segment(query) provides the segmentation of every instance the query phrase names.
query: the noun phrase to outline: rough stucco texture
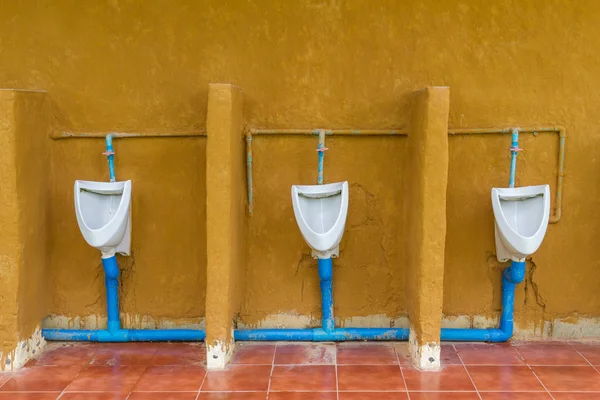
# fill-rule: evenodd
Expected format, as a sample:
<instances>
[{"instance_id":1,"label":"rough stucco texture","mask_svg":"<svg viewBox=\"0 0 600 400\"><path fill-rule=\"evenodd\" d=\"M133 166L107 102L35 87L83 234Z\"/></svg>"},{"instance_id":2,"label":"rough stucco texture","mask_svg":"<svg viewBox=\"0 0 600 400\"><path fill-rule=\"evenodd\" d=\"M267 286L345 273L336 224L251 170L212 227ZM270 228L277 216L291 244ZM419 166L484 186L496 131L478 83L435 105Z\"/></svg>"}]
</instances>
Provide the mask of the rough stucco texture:
<instances>
[{"instance_id":1,"label":"rough stucco texture","mask_svg":"<svg viewBox=\"0 0 600 400\"><path fill-rule=\"evenodd\" d=\"M412 121L408 143L410 154L408 158L407 170L414 171L406 192L406 200L405 217L408 225L407 242L407 277L408 309L411 331L415 335L418 345L428 343L439 342L442 314L444 267L444 250L446 238L446 201L448 174L448 138L447 134L449 102L449 91L447 87L428 87L415 94Z\"/></svg>"},{"instance_id":2,"label":"rough stucco texture","mask_svg":"<svg viewBox=\"0 0 600 400\"><path fill-rule=\"evenodd\" d=\"M49 175L47 169L49 162L49 113L46 95L42 93L7 91L0 91L0 136L2 140L0 155L0 219L2 226L0 234L0 351L3 357L0 364L4 369L4 359L9 351L13 351L18 341L29 338L48 311L46 296L47 242L47 210L45 201L39 201L47 196Z\"/></svg>"},{"instance_id":3,"label":"rough stucco texture","mask_svg":"<svg viewBox=\"0 0 600 400\"><path fill-rule=\"evenodd\" d=\"M206 309L207 329L206 342L212 344L217 341L228 346L233 340L232 334L234 316L239 310L242 272L245 266L245 237L246 233L245 214L245 175L242 101L243 97L240 89L228 84L211 84L209 91L207 130L207 178L206 182L207 194L207 274L210 278L207 287L207 305Z\"/></svg>"},{"instance_id":4,"label":"rough stucco texture","mask_svg":"<svg viewBox=\"0 0 600 400\"><path fill-rule=\"evenodd\" d=\"M600 53L598 49L600 5L597 1L521 0L416 0L392 2L382 0L277 2L267 1L192 1L149 2L140 0L95 2L34 0L4 3L0 17L0 86L48 89L59 129L75 131L176 131L204 129L208 82L231 82L244 89L246 123L256 127L306 128L323 127L401 128L408 122L410 93L429 84L451 86L450 127L469 127L562 124L568 131L563 219L551 227L517 295L517 321L548 316L600 314L600 295L597 290L600 262L594 250L600 229L597 213L600 137L596 107L600 102ZM134 178L134 259L123 260L124 311L165 315L202 315L204 278L204 139L134 139L116 142L118 178ZM402 167L406 152L402 138L334 138L325 159L325 181L349 180L352 186L349 221L340 259L334 263L337 316L386 312L391 315L404 313L404 249L395 246L404 226L397 210L403 198L401 183L411 177ZM316 182L316 140L280 137L255 139L255 212L249 227L248 264L242 314L250 321L278 312L318 312L317 276L293 219L289 198L289 184ZM495 261L489 188L508 183L509 137L450 137L450 149L444 313L495 313L499 307L500 275ZM51 307L56 313L103 313L102 276L97 252L86 245L77 230L71 200L73 179L107 179L101 140L74 140L52 142L53 161ZM554 182L556 139L550 136L523 138L517 181L521 185Z\"/></svg>"}]
</instances>

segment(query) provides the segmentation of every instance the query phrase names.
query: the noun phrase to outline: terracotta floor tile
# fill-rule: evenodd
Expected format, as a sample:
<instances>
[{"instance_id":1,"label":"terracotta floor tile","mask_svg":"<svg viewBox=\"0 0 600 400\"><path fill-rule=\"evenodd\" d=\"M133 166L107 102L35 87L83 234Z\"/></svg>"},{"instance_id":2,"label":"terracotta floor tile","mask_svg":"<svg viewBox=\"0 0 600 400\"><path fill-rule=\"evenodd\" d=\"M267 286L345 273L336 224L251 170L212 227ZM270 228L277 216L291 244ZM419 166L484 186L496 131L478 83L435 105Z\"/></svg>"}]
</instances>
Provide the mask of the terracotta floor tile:
<instances>
[{"instance_id":1,"label":"terracotta floor tile","mask_svg":"<svg viewBox=\"0 0 600 400\"><path fill-rule=\"evenodd\" d=\"M523 359L530 365L588 365L587 361L569 344L565 343L550 343L545 342L541 343L530 343L515 345L515 349L519 352Z\"/></svg>"},{"instance_id":2,"label":"terracotta floor tile","mask_svg":"<svg viewBox=\"0 0 600 400\"><path fill-rule=\"evenodd\" d=\"M393 346L397 355L398 360L401 366L402 365L409 366L413 364L411 360L407 342L400 342L398 343L394 343Z\"/></svg>"},{"instance_id":3,"label":"terracotta floor tile","mask_svg":"<svg viewBox=\"0 0 600 400\"><path fill-rule=\"evenodd\" d=\"M89 364L92 360L96 353L102 346L98 344L83 344L85 343L67 344L62 343L58 344L50 343L36 359L31 360L28 364L28 366L52 365L73 366L77 365L82 366Z\"/></svg>"},{"instance_id":4,"label":"terracotta floor tile","mask_svg":"<svg viewBox=\"0 0 600 400\"><path fill-rule=\"evenodd\" d=\"M82 367L50 366L34 366L36 367L24 368L14 373L12 377L1 386L0 391L62 391L77 375L80 371Z\"/></svg>"},{"instance_id":5,"label":"terracotta floor tile","mask_svg":"<svg viewBox=\"0 0 600 400\"><path fill-rule=\"evenodd\" d=\"M81 372L77 378L67 387L67 392L83 392L87 391L92 392L96 391L117 392L123 393L131 391L145 370L146 366L124 366L118 367L96 366L90 366L89 368Z\"/></svg>"},{"instance_id":6,"label":"terracotta floor tile","mask_svg":"<svg viewBox=\"0 0 600 400\"><path fill-rule=\"evenodd\" d=\"M248 344L244 343L237 343L235 353L232 362L234 364L272 364L273 362L275 351L275 344L256 344L252 343Z\"/></svg>"},{"instance_id":7,"label":"terracotta floor tile","mask_svg":"<svg viewBox=\"0 0 600 400\"><path fill-rule=\"evenodd\" d=\"M0 399L5 400L48 400L53 400L57 399L61 392L56 392L34 393L22 393L6 392L4 393L0 393Z\"/></svg>"},{"instance_id":8,"label":"terracotta floor tile","mask_svg":"<svg viewBox=\"0 0 600 400\"><path fill-rule=\"evenodd\" d=\"M354 366L347 365L345 366L338 366L338 384L339 390L348 391L388 391L405 390L405 386L402 378L402 374L399 366L360 366L362 365Z\"/></svg>"},{"instance_id":9,"label":"terracotta floor tile","mask_svg":"<svg viewBox=\"0 0 600 400\"><path fill-rule=\"evenodd\" d=\"M459 356L466 365L515 365L524 364L524 362L515 349L509 344L500 343L502 344L475 343L477 344L456 344L455 346Z\"/></svg>"},{"instance_id":10,"label":"terracotta floor tile","mask_svg":"<svg viewBox=\"0 0 600 400\"><path fill-rule=\"evenodd\" d=\"M392 345L385 343L371 343L367 344L357 343L346 343L338 345L337 350L337 364L363 364L367 365L386 364L398 364L396 354Z\"/></svg>"},{"instance_id":11,"label":"terracotta floor tile","mask_svg":"<svg viewBox=\"0 0 600 400\"><path fill-rule=\"evenodd\" d=\"M302 344L278 344L276 349L274 363L279 365L284 364L335 364L336 356L336 349L335 344Z\"/></svg>"},{"instance_id":12,"label":"terracotta floor tile","mask_svg":"<svg viewBox=\"0 0 600 400\"><path fill-rule=\"evenodd\" d=\"M203 367L189 365L187 366L151 366L146 369L135 386L133 390L138 391L199 391L206 372Z\"/></svg>"},{"instance_id":13,"label":"terracotta floor tile","mask_svg":"<svg viewBox=\"0 0 600 400\"><path fill-rule=\"evenodd\" d=\"M153 343L110 343L102 346L97 352L91 364L99 366L119 366L142 365L151 365L151 362L157 350L157 344Z\"/></svg>"},{"instance_id":14,"label":"terracotta floor tile","mask_svg":"<svg viewBox=\"0 0 600 400\"><path fill-rule=\"evenodd\" d=\"M459 357L453 345L449 345L441 344L441 366L448 365L462 365L461 359Z\"/></svg>"},{"instance_id":15,"label":"terracotta floor tile","mask_svg":"<svg viewBox=\"0 0 600 400\"><path fill-rule=\"evenodd\" d=\"M310 391L336 391L336 372L334 366L293 365L287 366L275 366L272 373L270 391L293 391L297 390Z\"/></svg>"},{"instance_id":16,"label":"terracotta floor tile","mask_svg":"<svg viewBox=\"0 0 600 400\"><path fill-rule=\"evenodd\" d=\"M201 365L205 363L206 359L206 349L204 345L200 343L164 343L157 348L155 353L149 363L151 365L164 365Z\"/></svg>"},{"instance_id":17,"label":"terracotta floor tile","mask_svg":"<svg viewBox=\"0 0 600 400\"><path fill-rule=\"evenodd\" d=\"M410 398L412 400L473 400L480 399L476 392L409 392Z\"/></svg>"},{"instance_id":18,"label":"terracotta floor tile","mask_svg":"<svg viewBox=\"0 0 600 400\"><path fill-rule=\"evenodd\" d=\"M195 400L199 392L137 392L133 392L126 400Z\"/></svg>"},{"instance_id":19,"label":"terracotta floor tile","mask_svg":"<svg viewBox=\"0 0 600 400\"><path fill-rule=\"evenodd\" d=\"M545 392L479 392L483 400L548 400L553 399L548 393L544 391Z\"/></svg>"},{"instance_id":20,"label":"terracotta floor tile","mask_svg":"<svg viewBox=\"0 0 600 400\"><path fill-rule=\"evenodd\" d=\"M339 400L408 400L408 395L404 392L339 392Z\"/></svg>"},{"instance_id":21,"label":"terracotta floor tile","mask_svg":"<svg viewBox=\"0 0 600 400\"><path fill-rule=\"evenodd\" d=\"M7 381L12 377L13 373L11 372L0 372L0 387Z\"/></svg>"},{"instance_id":22,"label":"terracotta floor tile","mask_svg":"<svg viewBox=\"0 0 600 400\"><path fill-rule=\"evenodd\" d=\"M272 367L268 365L263 366L249 365L230 365L226 371L208 371L201 391L265 391L268 389L269 379Z\"/></svg>"},{"instance_id":23,"label":"terracotta floor tile","mask_svg":"<svg viewBox=\"0 0 600 400\"><path fill-rule=\"evenodd\" d=\"M99 393L71 392L69 393L64 393L60 398L60 400L123 400L127 399L128 393L109 393L111 392Z\"/></svg>"},{"instance_id":24,"label":"terracotta floor tile","mask_svg":"<svg viewBox=\"0 0 600 400\"><path fill-rule=\"evenodd\" d=\"M600 343L572 343L573 347L583 355L588 361L594 365L600 365Z\"/></svg>"},{"instance_id":25,"label":"terracotta floor tile","mask_svg":"<svg viewBox=\"0 0 600 400\"><path fill-rule=\"evenodd\" d=\"M543 367L537 366L532 368L539 378L549 391L600 391L600 374L594 370L591 366L549 366Z\"/></svg>"},{"instance_id":26,"label":"terracotta floor tile","mask_svg":"<svg viewBox=\"0 0 600 400\"><path fill-rule=\"evenodd\" d=\"M545 390L528 366L468 366L467 368L472 379L478 391L543 391Z\"/></svg>"},{"instance_id":27,"label":"terracotta floor tile","mask_svg":"<svg viewBox=\"0 0 600 400\"><path fill-rule=\"evenodd\" d=\"M211 393L203 392L199 394L198 400L265 400L267 396L267 392L229 392Z\"/></svg>"},{"instance_id":28,"label":"terracotta floor tile","mask_svg":"<svg viewBox=\"0 0 600 400\"><path fill-rule=\"evenodd\" d=\"M268 396L269 400L337 400L337 396L336 392L270 392Z\"/></svg>"},{"instance_id":29,"label":"terracotta floor tile","mask_svg":"<svg viewBox=\"0 0 600 400\"><path fill-rule=\"evenodd\" d=\"M553 392L552 395L555 400L600 400L600 393L578 393L558 392Z\"/></svg>"},{"instance_id":30,"label":"terracotta floor tile","mask_svg":"<svg viewBox=\"0 0 600 400\"><path fill-rule=\"evenodd\" d=\"M465 369L462 365L451 365L444 367L440 372L424 372L409 368L404 368L403 373L408 391L476 391Z\"/></svg>"}]
</instances>

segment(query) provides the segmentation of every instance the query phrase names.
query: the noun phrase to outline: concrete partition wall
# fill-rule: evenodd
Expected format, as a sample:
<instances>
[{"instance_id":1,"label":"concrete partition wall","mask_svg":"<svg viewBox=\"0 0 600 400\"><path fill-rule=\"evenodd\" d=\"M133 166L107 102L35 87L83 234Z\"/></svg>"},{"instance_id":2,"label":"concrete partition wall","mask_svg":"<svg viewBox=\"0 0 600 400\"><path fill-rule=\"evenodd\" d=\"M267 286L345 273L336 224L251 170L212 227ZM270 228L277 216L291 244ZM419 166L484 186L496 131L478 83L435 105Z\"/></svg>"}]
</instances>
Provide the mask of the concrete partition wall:
<instances>
[{"instance_id":1,"label":"concrete partition wall","mask_svg":"<svg viewBox=\"0 0 600 400\"><path fill-rule=\"evenodd\" d=\"M208 94L206 165L207 219L207 281L206 304L206 333L207 365L208 369L221 369L226 366L233 352L233 316L238 312L241 298L239 281L242 277L245 266L246 195L243 123L243 99L241 89L229 84L210 84Z\"/></svg>"},{"instance_id":2,"label":"concrete partition wall","mask_svg":"<svg viewBox=\"0 0 600 400\"><path fill-rule=\"evenodd\" d=\"M407 170L411 172L407 184L406 220L408 224L407 245L407 276L406 280L408 311L410 323L409 349L413 363L418 368L426 370L435 370L440 368L440 334L442 314L444 270L444 254L446 235L446 194L448 174L448 141L447 132L449 108L449 89L445 87L428 87L416 93L414 100L412 120L408 141L409 153Z\"/></svg>"},{"instance_id":3,"label":"concrete partition wall","mask_svg":"<svg viewBox=\"0 0 600 400\"><path fill-rule=\"evenodd\" d=\"M0 90L0 220L2 224L0 231L0 370L19 368L45 344L40 333L40 325L47 312L46 279L47 253L47 209L49 152L48 148L50 121L49 108L45 93L41 92L14 90Z\"/></svg>"}]
</instances>

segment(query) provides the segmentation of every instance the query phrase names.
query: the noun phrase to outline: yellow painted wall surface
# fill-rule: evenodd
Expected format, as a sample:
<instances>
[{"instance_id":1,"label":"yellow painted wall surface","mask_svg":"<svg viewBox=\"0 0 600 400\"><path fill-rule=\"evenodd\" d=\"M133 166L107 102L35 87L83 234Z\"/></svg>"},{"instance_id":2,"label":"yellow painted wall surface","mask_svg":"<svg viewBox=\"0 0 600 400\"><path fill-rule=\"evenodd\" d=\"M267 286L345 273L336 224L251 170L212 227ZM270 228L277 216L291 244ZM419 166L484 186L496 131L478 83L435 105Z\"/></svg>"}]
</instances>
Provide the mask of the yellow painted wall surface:
<instances>
[{"instance_id":1,"label":"yellow painted wall surface","mask_svg":"<svg viewBox=\"0 0 600 400\"><path fill-rule=\"evenodd\" d=\"M0 90L0 136L2 145L0 152L0 219L2 226L0 237L0 369L14 365L14 351L19 341L29 338L48 312L46 271L48 267L48 211L45 201L39 201L47 196L49 176L49 130L50 114L46 94L39 92Z\"/></svg>"},{"instance_id":2,"label":"yellow painted wall surface","mask_svg":"<svg viewBox=\"0 0 600 400\"><path fill-rule=\"evenodd\" d=\"M0 166L2 170L0 177L0 219L4 227L0 232L0 349L2 353L13 350L18 340L16 333L18 324L17 306L18 302L19 267L21 259L19 249L20 245L19 238L19 209L15 163L16 154L15 149L15 92L0 91L0 133L3 144L0 148ZM0 361L4 364L5 355Z\"/></svg>"},{"instance_id":3,"label":"yellow painted wall surface","mask_svg":"<svg viewBox=\"0 0 600 400\"><path fill-rule=\"evenodd\" d=\"M40 200L49 197L49 175L48 168L50 164L49 150L50 120L49 103L46 93L19 92L15 101L16 141L16 175L19 200L19 236L20 244L16 250L20 252L21 260L19 267L18 306L19 323L17 331L20 339L27 339L48 313L47 286L49 259L48 235L49 211L46 201Z\"/></svg>"},{"instance_id":4,"label":"yellow painted wall surface","mask_svg":"<svg viewBox=\"0 0 600 400\"><path fill-rule=\"evenodd\" d=\"M517 297L517 320L521 322L556 316L600 314L600 296L597 289L600 263L594 250L600 228L596 215L600 170L595 154L600 150L597 106L600 102L600 4L596 1L522 0L416 0L397 2L380 0L230 1L9 1L0 12L0 86L46 89L52 102L56 129L72 131L184 131L205 129L208 82L234 83L244 90L246 123L254 127L293 128L338 127L389 128L408 124L410 93L427 85L450 85L450 127L476 127L563 124L568 132L563 220L552 226ZM122 260L124 312L176 317L203 315L204 287L204 139L133 139L116 141L117 177L134 179L133 224L134 258ZM403 138L341 138L327 139L325 182L349 179L351 187L348 225L339 259L334 263L336 307L338 317L384 313L392 317L405 313L402 203L404 186L411 174L402 167L407 154ZM284 312L319 313L317 270L294 222L289 195L289 185L316 182L316 138L258 137L255 141L255 210L249 226L247 267L241 317L252 324L267 315ZM444 303L445 314L493 314L499 307L500 275L494 257L493 225L489 188L508 184L509 137L451 137ZM104 313L102 273L97 252L87 246L79 234L72 207L73 179L107 179L101 139L71 139L52 142L51 259L51 312L74 315ZM523 138L517 182L521 184L555 183L557 140L550 135Z\"/></svg>"}]
</instances>

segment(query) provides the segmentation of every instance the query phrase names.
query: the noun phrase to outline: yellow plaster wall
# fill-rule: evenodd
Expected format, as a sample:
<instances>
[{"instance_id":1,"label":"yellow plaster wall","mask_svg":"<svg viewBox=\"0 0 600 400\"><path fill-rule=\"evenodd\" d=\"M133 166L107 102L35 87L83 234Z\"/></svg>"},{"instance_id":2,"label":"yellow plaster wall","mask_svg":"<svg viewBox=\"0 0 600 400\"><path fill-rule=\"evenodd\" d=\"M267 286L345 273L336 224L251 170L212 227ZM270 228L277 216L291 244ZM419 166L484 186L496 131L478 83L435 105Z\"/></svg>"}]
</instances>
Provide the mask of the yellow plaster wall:
<instances>
[{"instance_id":1,"label":"yellow plaster wall","mask_svg":"<svg viewBox=\"0 0 600 400\"><path fill-rule=\"evenodd\" d=\"M14 363L14 351L19 341L28 339L48 312L46 277L48 262L47 240L48 212L45 201L39 201L47 197L49 176L47 171L49 163L49 111L46 93L8 90L0 90L0 135L1 141L0 160L0 219L2 226L0 237L0 369L4 370L8 358Z\"/></svg>"},{"instance_id":2,"label":"yellow plaster wall","mask_svg":"<svg viewBox=\"0 0 600 400\"><path fill-rule=\"evenodd\" d=\"M3 4L0 20L0 86L48 89L57 129L73 131L185 131L205 129L208 82L231 82L244 89L246 123L253 127L292 128L339 127L400 128L408 123L410 93L429 84L451 86L450 127L475 127L562 124L568 134L563 219L550 230L517 297L518 323L559 316L599 314L600 302L597 287L600 263L594 250L600 226L596 213L600 174L596 154L600 148L596 105L600 103L600 3L594 1L522 0L417 0L393 2L383 0L274 2L270 1L169 1L118 0L97 2L33 0ZM204 139L135 139L116 141L118 178L134 178L134 259L122 260L124 312L179 316L202 316L204 279ZM351 184L350 213L340 259L334 263L336 307L338 317L384 313L392 317L405 313L403 270L406 251L399 245L404 231L401 213L404 184L411 174L402 167L407 148L403 138L329 138L325 169L325 181L349 180ZM290 184L316 182L316 139L283 137L255 139L255 212L248 229L248 262L241 316L250 323L259 322L265 315L283 312L318 313L317 274L293 219L289 197ZM450 138L450 151L444 307L445 314L493 314L499 307L500 273L493 259L494 245L489 189L507 184L509 138L483 136ZM73 179L107 179L101 139L52 141L51 256L51 311L74 315L104 312L100 260L78 234L72 207ZM556 142L551 136L523 139L517 177L518 184L554 183Z\"/></svg>"}]
</instances>

